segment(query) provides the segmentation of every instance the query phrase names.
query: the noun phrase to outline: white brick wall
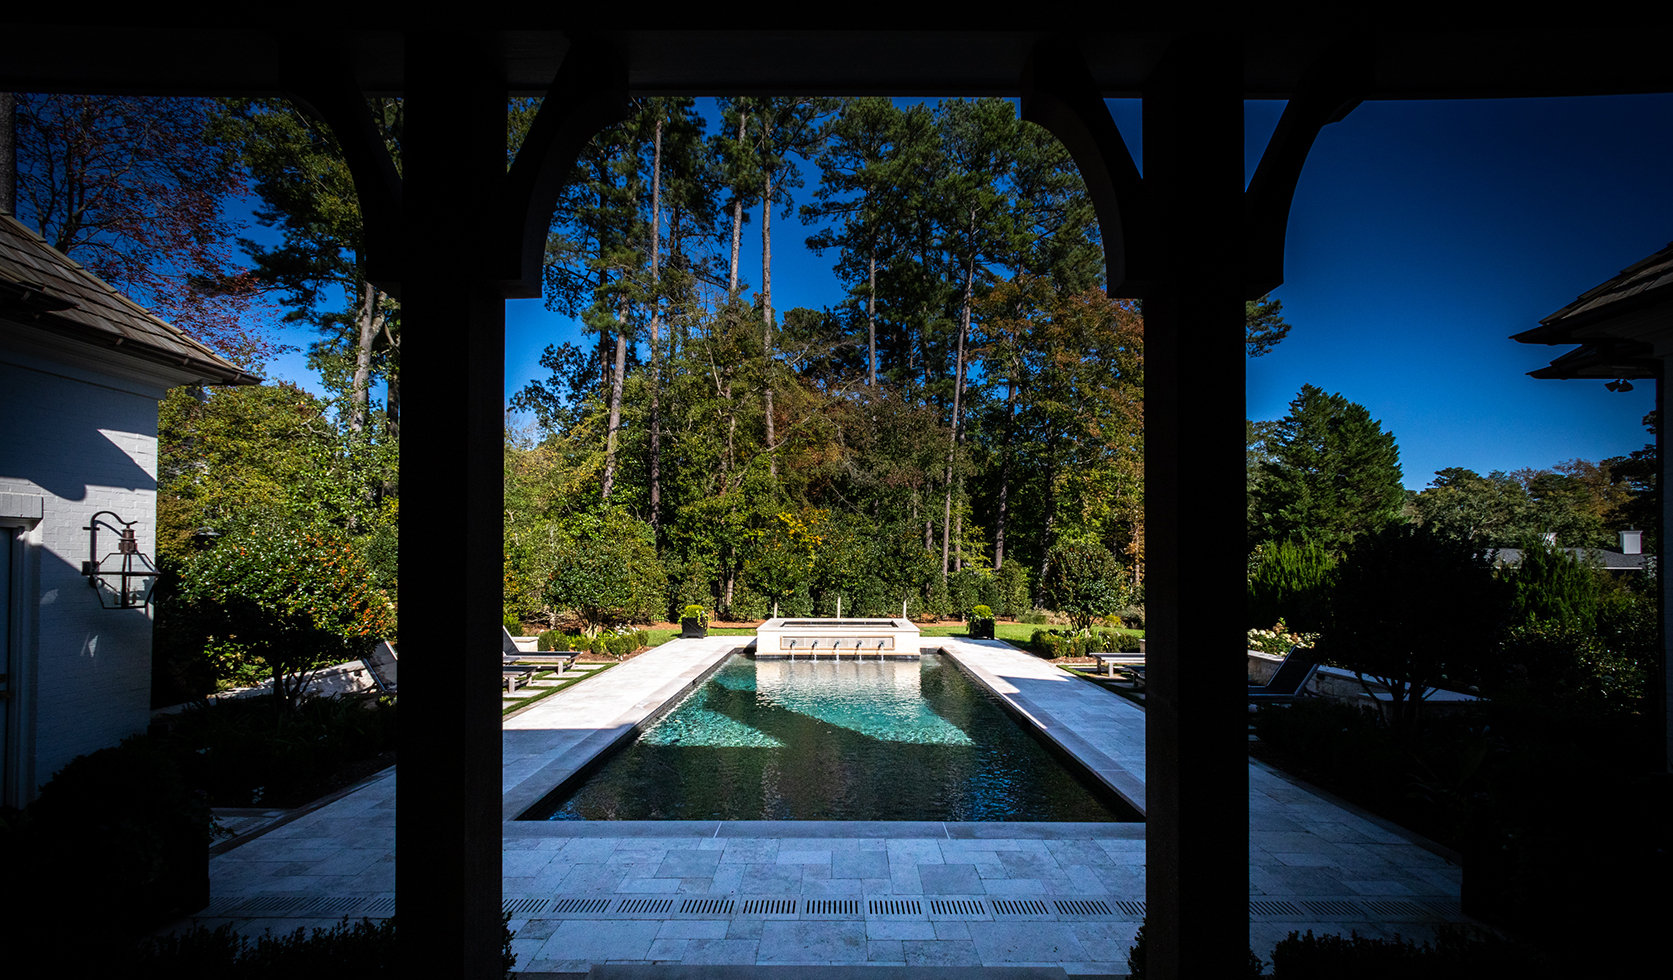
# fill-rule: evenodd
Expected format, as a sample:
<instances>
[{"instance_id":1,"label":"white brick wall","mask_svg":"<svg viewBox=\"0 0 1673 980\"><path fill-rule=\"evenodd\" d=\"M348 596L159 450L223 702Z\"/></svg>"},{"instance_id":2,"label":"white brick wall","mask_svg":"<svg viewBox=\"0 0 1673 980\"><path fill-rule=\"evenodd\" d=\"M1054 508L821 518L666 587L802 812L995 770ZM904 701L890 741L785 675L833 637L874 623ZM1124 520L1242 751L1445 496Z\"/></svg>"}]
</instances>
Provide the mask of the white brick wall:
<instances>
[{"instance_id":1,"label":"white brick wall","mask_svg":"<svg viewBox=\"0 0 1673 980\"><path fill-rule=\"evenodd\" d=\"M79 568L88 555L87 524L94 513L107 509L132 522L143 553L155 557L155 535L157 398L163 393L150 386L0 352L0 492L42 496L42 521L26 535L25 601L17 611L23 623L23 649L13 651L12 675L22 723L15 754L28 795L73 757L113 744L145 727L149 717L151 623L146 610L104 610ZM115 551L114 535L100 533L100 552Z\"/></svg>"}]
</instances>

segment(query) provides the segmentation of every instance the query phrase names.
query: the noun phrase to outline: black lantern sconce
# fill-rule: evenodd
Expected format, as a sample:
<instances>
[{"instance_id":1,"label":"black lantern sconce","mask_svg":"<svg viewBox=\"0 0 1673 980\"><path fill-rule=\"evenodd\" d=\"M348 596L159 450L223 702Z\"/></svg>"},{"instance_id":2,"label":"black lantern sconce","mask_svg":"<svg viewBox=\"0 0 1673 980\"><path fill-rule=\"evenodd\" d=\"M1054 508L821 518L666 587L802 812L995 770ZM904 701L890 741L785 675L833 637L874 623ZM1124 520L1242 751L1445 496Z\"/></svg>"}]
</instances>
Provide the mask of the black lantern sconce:
<instances>
[{"instance_id":1,"label":"black lantern sconce","mask_svg":"<svg viewBox=\"0 0 1673 980\"><path fill-rule=\"evenodd\" d=\"M140 552L132 525L138 522L124 521L112 511L97 512L84 529L90 531L90 560L83 563L82 574L88 576L91 585L97 593L102 607L109 609L127 609L147 606L158 576L157 570L149 557ZM98 535L100 526L118 534L117 550L100 558ZM100 519L107 514L115 523Z\"/></svg>"}]
</instances>

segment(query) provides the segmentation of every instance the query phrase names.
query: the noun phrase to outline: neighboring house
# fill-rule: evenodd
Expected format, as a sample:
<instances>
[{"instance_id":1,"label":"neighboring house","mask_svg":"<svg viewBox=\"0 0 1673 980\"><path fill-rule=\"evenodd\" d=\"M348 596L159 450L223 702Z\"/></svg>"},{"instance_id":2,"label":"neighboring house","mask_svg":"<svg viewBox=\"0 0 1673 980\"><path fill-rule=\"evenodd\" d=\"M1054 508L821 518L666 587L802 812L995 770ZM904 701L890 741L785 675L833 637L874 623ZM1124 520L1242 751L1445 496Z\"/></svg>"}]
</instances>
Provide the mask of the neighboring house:
<instances>
[{"instance_id":1,"label":"neighboring house","mask_svg":"<svg viewBox=\"0 0 1673 980\"><path fill-rule=\"evenodd\" d=\"M150 704L152 623L150 607L106 609L82 568L90 549L88 525L96 513L110 511L133 528L138 552L155 556L158 401L174 385L251 384L259 381L123 296L10 217L0 214L0 677L0 803L21 806L66 762L147 728ZM117 533L100 529L100 557L117 550Z\"/></svg>"},{"instance_id":2,"label":"neighboring house","mask_svg":"<svg viewBox=\"0 0 1673 980\"><path fill-rule=\"evenodd\" d=\"M1563 549L1583 563L1592 565L1604 571L1620 574L1645 571L1648 565L1654 561L1654 556L1643 552L1641 545L1641 530L1620 531L1620 546L1611 548L1567 548ZM1515 566L1520 564L1523 551L1518 548L1498 548L1494 556L1495 564Z\"/></svg>"}]
</instances>

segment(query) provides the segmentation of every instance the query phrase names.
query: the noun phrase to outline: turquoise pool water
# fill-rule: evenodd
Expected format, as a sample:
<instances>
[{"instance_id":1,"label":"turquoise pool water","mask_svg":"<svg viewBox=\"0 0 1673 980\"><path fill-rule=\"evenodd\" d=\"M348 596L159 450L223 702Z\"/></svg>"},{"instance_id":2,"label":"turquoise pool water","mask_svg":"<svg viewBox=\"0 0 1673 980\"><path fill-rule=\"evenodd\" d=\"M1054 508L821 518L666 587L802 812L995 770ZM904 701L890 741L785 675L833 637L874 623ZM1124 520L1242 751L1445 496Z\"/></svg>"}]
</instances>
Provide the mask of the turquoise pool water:
<instances>
[{"instance_id":1,"label":"turquoise pool water","mask_svg":"<svg viewBox=\"0 0 1673 980\"><path fill-rule=\"evenodd\" d=\"M969 680L952 661L930 654L919 660L882 661L756 659L735 655L668 713L592 771L561 787L529 815L533 818L599 820L656 819L1038 821L1135 821L1139 815L1070 762L1063 762L1011 717L994 697Z\"/></svg>"}]
</instances>

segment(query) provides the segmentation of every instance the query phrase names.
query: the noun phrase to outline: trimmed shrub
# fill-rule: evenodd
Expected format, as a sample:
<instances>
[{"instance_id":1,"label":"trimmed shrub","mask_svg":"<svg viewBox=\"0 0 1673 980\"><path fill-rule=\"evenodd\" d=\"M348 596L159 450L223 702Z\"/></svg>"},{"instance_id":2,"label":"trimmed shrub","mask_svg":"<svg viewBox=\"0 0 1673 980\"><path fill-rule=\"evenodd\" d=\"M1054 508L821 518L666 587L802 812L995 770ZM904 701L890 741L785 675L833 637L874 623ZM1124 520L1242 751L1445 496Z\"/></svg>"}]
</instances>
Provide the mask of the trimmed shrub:
<instances>
[{"instance_id":1,"label":"trimmed shrub","mask_svg":"<svg viewBox=\"0 0 1673 980\"><path fill-rule=\"evenodd\" d=\"M209 902L208 850L215 830L205 796L192 788L174 759L143 736L133 736L118 745L75 758L42 787L38 798L10 819L0 821L0 858L19 891L0 928L9 948L37 947L73 950L82 966L116 961L142 934L174 916L198 911ZM85 918L64 915L64 910L86 902L86 889L95 889L101 910L97 929L89 929Z\"/></svg>"},{"instance_id":2,"label":"trimmed shrub","mask_svg":"<svg viewBox=\"0 0 1673 980\"><path fill-rule=\"evenodd\" d=\"M289 714L281 717L260 697L204 702L177 714L162 744L181 764L187 777L207 793L210 806L301 806L359 777L370 762L397 748L397 703L392 697L369 701L351 697L310 697Z\"/></svg>"},{"instance_id":3,"label":"trimmed shrub","mask_svg":"<svg viewBox=\"0 0 1673 980\"><path fill-rule=\"evenodd\" d=\"M1306 630L1317 629L1325 614L1324 603L1335 561L1330 552L1317 542L1276 541L1257 546L1247 584L1248 621L1258 623L1287 620Z\"/></svg>"},{"instance_id":4,"label":"trimmed shrub","mask_svg":"<svg viewBox=\"0 0 1673 980\"><path fill-rule=\"evenodd\" d=\"M352 925L346 917L330 930L316 927L310 936L302 928L285 935L266 934L253 940L233 931L230 923L211 931L198 926L180 935L151 938L141 945L124 975L139 980L172 980L179 977L213 977L234 980L273 980L304 975L314 980L359 980L370 977L395 976L399 966L395 916L378 923L366 918ZM502 918L502 974L508 980L517 961L511 945L515 935L509 928L509 913Z\"/></svg>"},{"instance_id":5,"label":"trimmed shrub","mask_svg":"<svg viewBox=\"0 0 1673 980\"><path fill-rule=\"evenodd\" d=\"M1072 625L1079 630L1087 629L1093 620L1102 618L1121 606L1128 596L1128 585L1120 563L1108 549L1097 543L1069 543L1056 546L1048 553L1046 571L1041 583L1042 597L1047 604L1068 616Z\"/></svg>"},{"instance_id":6,"label":"trimmed shrub","mask_svg":"<svg viewBox=\"0 0 1673 980\"><path fill-rule=\"evenodd\" d=\"M1600 573L1566 551L1540 541L1526 542L1519 566L1504 573L1513 590L1510 606L1510 618L1513 623L1528 624L1544 621L1558 622L1589 632L1594 631L1597 620Z\"/></svg>"},{"instance_id":7,"label":"trimmed shrub","mask_svg":"<svg viewBox=\"0 0 1673 980\"><path fill-rule=\"evenodd\" d=\"M1397 935L1391 939L1366 938L1352 931L1346 940L1339 935L1314 935L1310 929L1304 937L1293 931L1275 946L1272 955L1273 975L1282 980L1335 980L1344 976L1362 980L1402 980L1419 976L1429 980L1476 980L1483 977L1510 976L1532 980L1558 975L1549 960L1537 951L1484 930L1476 937L1454 930L1441 931L1433 942L1418 944Z\"/></svg>"},{"instance_id":8,"label":"trimmed shrub","mask_svg":"<svg viewBox=\"0 0 1673 980\"><path fill-rule=\"evenodd\" d=\"M1134 942L1129 951L1127 960L1130 980L1141 980L1148 977L1146 927L1142 923L1134 937ZM1266 964L1250 949L1247 976L1261 977Z\"/></svg>"}]
</instances>

